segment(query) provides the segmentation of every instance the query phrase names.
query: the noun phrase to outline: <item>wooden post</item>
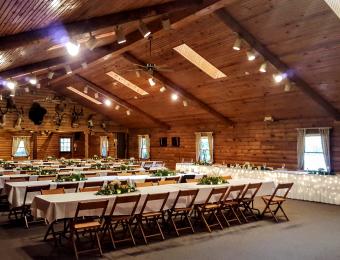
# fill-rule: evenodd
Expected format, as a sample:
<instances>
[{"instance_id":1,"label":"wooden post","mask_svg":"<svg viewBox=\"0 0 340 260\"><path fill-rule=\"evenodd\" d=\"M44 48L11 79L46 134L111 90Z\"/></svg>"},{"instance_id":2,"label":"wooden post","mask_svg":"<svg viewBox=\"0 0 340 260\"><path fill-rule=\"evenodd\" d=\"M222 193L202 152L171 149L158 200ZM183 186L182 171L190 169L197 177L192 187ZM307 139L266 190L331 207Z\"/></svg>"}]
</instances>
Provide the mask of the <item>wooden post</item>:
<instances>
[{"instance_id":1,"label":"wooden post","mask_svg":"<svg viewBox=\"0 0 340 260\"><path fill-rule=\"evenodd\" d=\"M88 159L89 155L89 133L88 131L84 131L85 141L85 159Z\"/></svg>"}]
</instances>

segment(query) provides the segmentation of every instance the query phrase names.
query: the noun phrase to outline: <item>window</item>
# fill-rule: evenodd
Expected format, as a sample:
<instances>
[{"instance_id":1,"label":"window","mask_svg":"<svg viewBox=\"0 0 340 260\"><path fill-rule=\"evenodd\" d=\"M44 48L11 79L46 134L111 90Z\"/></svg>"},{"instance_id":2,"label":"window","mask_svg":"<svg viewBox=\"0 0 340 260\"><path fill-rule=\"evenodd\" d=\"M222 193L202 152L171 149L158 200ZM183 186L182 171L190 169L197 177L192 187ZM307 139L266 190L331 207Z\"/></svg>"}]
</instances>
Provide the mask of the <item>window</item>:
<instances>
[{"instance_id":1,"label":"window","mask_svg":"<svg viewBox=\"0 0 340 260\"><path fill-rule=\"evenodd\" d=\"M25 148L24 140L20 140L18 147L14 155L16 157L23 157L28 156L28 155Z\"/></svg>"},{"instance_id":2,"label":"window","mask_svg":"<svg viewBox=\"0 0 340 260\"><path fill-rule=\"evenodd\" d=\"M326 170L327 169L325 161L324 152L323 152L321 136L320 134L305 135L304 159L304 170L317 170L322 169Z\"/></svg>"},{"instance_id":3,"label":"window","mask_svg":"<svg viewBox=\"0 0 340 260\"><path fill-rule=\"evenodd\" d=\"M149 136L147 135L139 135L138 138L139 145L138 143L139 149L139 158L142 159L149 159L150 155L150 150L149 152L150 145Z\"/></svg>"},{"instance_id":4,"label":"window","mask_svg":"<svg viewBox=\"0 0 340 260\"><path fill-rule=\"evenodd\" d=\"M60 138L60 152L71 152L71 138L67 137L68 138L62 137L64 138Z\"/></svg>"},{"instance_id":5,"label":"window","mask_svg":"<svg viewBox=\"0 0 340 260\"><path fill-rule=\"evenodd\" d=\"M108 155L108 140L107 136L101 136L100 139L100 152L102 157L107 157Z\"/></svg>"},{"instance_id":6,"label":"window","mask_svg":"<svg viewBox=\"0 0 340 260\"><path fill-rule=\"evenodd\" d=\"M211 160L210 155L209 144L208 137L201 137L200 140L200 156L199 161L204 162L210 162Z\"/></svg>"}]
</instances>

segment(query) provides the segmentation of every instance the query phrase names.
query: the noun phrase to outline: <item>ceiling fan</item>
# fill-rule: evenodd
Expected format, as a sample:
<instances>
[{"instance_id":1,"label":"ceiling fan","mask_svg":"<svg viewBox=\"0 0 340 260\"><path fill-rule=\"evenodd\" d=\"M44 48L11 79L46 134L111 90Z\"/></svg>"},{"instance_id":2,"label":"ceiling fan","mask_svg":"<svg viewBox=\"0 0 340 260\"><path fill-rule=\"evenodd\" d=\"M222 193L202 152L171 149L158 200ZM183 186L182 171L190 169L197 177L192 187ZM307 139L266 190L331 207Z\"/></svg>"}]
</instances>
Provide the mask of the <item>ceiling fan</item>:
<instances>
[{"instance_id":1,"label":"ceiling fan","mask_svg":"<svg viewBox=\"0 0 340 260\"><path fill-rule=\"evenodd\" d=\"M136 71L136 74L138 78L139 76L138 72L140 71L144 71L150 74L151 75L153 75L153 72L157 71L162 72L173 72L174 70L170 68L165 65L158 65L154 63L147 63L146 65L134 64L136 63L132 64L137 67L135 69L127 70L130 71ZM148 38L149 42L149 51L150 61L152 57L152 36L151 36Z\"/></svg>"}]
</instances>

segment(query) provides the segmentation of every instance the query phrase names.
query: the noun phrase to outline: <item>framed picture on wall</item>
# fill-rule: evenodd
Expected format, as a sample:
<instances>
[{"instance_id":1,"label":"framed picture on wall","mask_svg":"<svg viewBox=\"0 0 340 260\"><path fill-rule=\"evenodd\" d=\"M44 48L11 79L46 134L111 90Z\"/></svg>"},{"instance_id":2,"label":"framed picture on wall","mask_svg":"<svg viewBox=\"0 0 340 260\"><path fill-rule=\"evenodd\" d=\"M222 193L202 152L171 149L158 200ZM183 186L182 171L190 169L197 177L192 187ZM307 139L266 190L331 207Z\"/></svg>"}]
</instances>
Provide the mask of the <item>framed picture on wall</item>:
<instances>
[{"instance_id":1,"label":"framed picture on wall","mask_svg":"<svg viewBox=\"0 0 340 260\"><path fill-rule=\"evenodd\" d=\"M172 137L171 140L173 148L174 147L180 147L180 137Z\"/></svg>"}]
</instances>

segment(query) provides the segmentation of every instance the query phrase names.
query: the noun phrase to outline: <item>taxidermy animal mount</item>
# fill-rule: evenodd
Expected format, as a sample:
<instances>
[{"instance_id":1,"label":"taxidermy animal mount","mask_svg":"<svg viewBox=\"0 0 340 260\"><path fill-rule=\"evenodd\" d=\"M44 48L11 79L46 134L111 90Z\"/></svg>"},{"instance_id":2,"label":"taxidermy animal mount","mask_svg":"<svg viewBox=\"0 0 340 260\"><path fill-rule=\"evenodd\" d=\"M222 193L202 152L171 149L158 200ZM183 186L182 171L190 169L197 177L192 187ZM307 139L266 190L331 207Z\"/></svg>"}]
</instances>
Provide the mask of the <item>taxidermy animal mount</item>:
<instances>
[{"instance_id":1,"label":"taxidermy animal mount","mask_svg":"<svg viewBox=\"0 0 340 260\"><path fill-rule=\"evenodd\" d=\"M67 105L62 103L60 104L56 104L55 109L55 117L54 122L57 127L57 129L61 126L63 119L65 115L64 111L66 106Z\"/></svg>"},{"instance_id":2,"label":"taxidermy animal mount","mask_svg":"<svg viewBox=\"0 0 340 260\"><path fill-rule=\"evenodd\" d=\"M16 126L17 122L20 126L23 116L23 108L18 109L13 99L8 92L4 96L5 101L6 103L5 107L0 107L0 128L3 128L6 123L6 114L9 113L14 112L18 114L18 118L16 123L15 126ZM21 126L20 127L21 129Z\"/></svg>"},{"instance_id":3,"label":"taxidermy animal mount","mask_svg":"<svg viewBox=\"0 0 340 260\"><path fill-rule=\"evenodd\" d=\"M43 121L44 117L47 112L47 110L38 103L34 101L29 111L29 117L32 122L36 125L41 125Z\"/></svg>"},{"instance_id":4,"label":"taxidermy animal mount","mask_svg":"<svg viewBox=\"0 0 340 260\"><path fill-rule=\"evenodd\" d=\"M75 106L74 105L73 111L71 115L71 125L74 129L75 128L79 127L79 121L81 116L83 116L83 108L82 108L78 111L77 111Z\"/></svg>"}]
</instances>

